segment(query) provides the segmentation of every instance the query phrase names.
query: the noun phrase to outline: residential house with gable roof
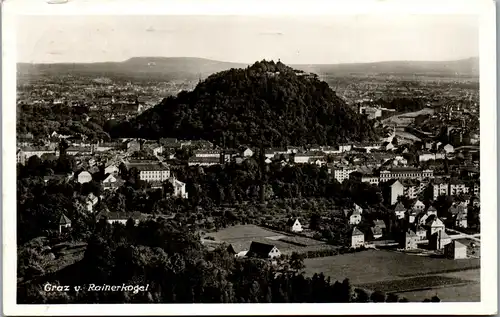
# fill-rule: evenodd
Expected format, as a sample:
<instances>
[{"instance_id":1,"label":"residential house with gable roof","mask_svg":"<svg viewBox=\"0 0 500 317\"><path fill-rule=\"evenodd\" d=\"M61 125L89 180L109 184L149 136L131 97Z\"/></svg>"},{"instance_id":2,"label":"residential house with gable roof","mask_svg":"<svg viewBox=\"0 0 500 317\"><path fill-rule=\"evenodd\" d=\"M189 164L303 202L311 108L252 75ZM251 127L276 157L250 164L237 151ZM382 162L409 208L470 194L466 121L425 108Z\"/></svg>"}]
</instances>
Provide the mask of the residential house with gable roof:
<instances>
[{"instance_id":1,"label":"residential house with gable roof","mask_svg":"<svg viewBox=\"0 0 500 317\"><path fill-rule=\"evenodd\" d=\"M416 233L411 230L408 230L405 234L404 239L404 243L403 247L405 250L409 250L416 249L418 241L420 240Z\"/></svg>"},{"instance_id":2,"label":"residential house with gable roof","mask_svg":"<svg viewBox=\"0 0 500 317\"><path fill-rule=\"evenodd\" d=\"M357 227L354 227L352 231L351 238L351 246L352 248L356 248L360 247L364 245L364 233L360 231Z\"/></svg>"},{"instance_id":3,"label":"residential house with gable roof","mask_svg":"<svg viewBox=\"0 0 500 317\"><path fill-rule=\"evenodd\" d=\"M71 221L66 215L62 214L59 221L59 233L61 233L66 230L66 229L71 228Z\"/></svg>"},{"instance_id":4,"label":"residential house with gable roof","mask_svg":"<svg viewBox=\"0 0 500 317\"><path fill-rule=\"evenodd\" d=\"M397 203L395 207L394 208L394 212L395 214L398 219L402 219L405 218L406 209L402 203Z\"/></svg>"},{"instance_id":5,"label":"residential house with gable roof","mask_svg":"<svg viewBox=\"0 0 500 317\"><path fill-rule=\"evenodd\" d=\"M276 246L268 244L253 241L250 246L250 248L246 254L247 257L252 257L264 259L272 259L277 258L281 256L281 253Z\"/></svg>"},{"instance_id":6,"label":"residential house with gable roof","mask_svg":"<svg viewBox=\"0 0 500 317\"><path fill-rule=\"evenodd\" d=\"M287 226L289 231L294 232L302 232L303 230L301 223L300 223L298 218L290 218L287 222Z\"/></svg>"}]
</instances>

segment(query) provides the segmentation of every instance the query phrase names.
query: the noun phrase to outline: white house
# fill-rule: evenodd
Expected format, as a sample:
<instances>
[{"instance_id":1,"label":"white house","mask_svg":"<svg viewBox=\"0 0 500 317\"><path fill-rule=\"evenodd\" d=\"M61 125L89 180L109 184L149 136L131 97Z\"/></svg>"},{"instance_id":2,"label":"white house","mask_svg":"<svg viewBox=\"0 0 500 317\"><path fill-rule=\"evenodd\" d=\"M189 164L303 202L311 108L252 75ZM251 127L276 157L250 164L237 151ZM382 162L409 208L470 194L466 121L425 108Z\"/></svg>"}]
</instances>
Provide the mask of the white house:
<instances>
[{"instance_id":1,"label":"white house","mask_svg":"<svg viewBox=\"0 0 500 317\"><path fill-rule=\"evenodd\" d=\"M399 203L395 206L394 211L394 212L397 218L399 219L403 219L405 217L406 209L403 205L402 203Z\"/></svg>"},{"instance_id":2,"label":"white house","mask_svg":"<svg viewBox=\"0 0 500 317\"><path fill-rule=\"evenodd\" d=\"M97 197L92 193L90 193L87 197L85 201L87 210L89 212L93 212L93 208L98 202L98 197Z\"/></svg>"},{"instance_id":3,"label":"white house","mask_svg":"<svg viewBox=\"0 0 500 317\"><path fill-rule=\"evenodd\" d=\"M425 208L425 204L419 200L416 200L412 206L412 209L417 212L420 212L424 210Z\"/></svg>"},{"instance_id":4,"label":"white house","mask_svg":"<svg viewBox=\"0 0 500 317\"><path fill-rule=\"evenodd\" d=\"M61 215L59 223L59 233L61 233L66 229L71 227L71 221L65 214Z\"/></svg>"},{"instance_id":5,"label":"white house","mask_svg":"<svg viewBox=\"0 0 500 317\"><path fill-rule=\"evenodd\" d=\"M242 156L245 157L249 157L253 156L254 152L249 148L247 148L242 152Z\"/></svg>"},{"instance_id":6,"label":"white house","mask_svg":"<svg viewBox=\"0 0 500 317\"><path fill-rule=\"evenodd\" d=\"M450 243L446 245L445 246L445 252L444 252L447 258L452 259L466 259L467 257L467 247L463 244L456 240L455 240Z\"/></svg>"},{"instance_id":7,"label":"white house","mask_svg":"<svg viewBox=\"0 0 500 317\"><path fill-rule=\"evenodd\" d=\"M362 218L360 217L362 217L360 213L355 211L355 212L352 213L349 219L349 223L352 225L356 225L360 223Z\"/></svg>"},{"instance_id":8,"label":"white house","mask_svg":"<svg viewBox=\"0 0 500 317\"><path fill-rule=\"evenodd\" d=\"M309 155L303 154L296 154L294 157L294 163L302 164L305 163L309 163L310 157Z\"/></svg>"},{"instance_id":9,"label":"white house","mask_svg":"<svg viewBox=\"0 0 500 317\"><path fill-rule=\"evenodd\" d=\"M363 209L358 205L355 203L354 204L354 208L355 212L357 212L361 214L363 213Z\"/></svg>"},{"instance_id":10,"label":"white house","mask_svg":"<svg viewBox=\"0 0 500 317\"><path fill-rule=\"evenodd\" d=\"M430 235L432 235L437 232L446 230L445 229L445 227L442 221L438 218L434 218L430 224L429 225Z\"/></svg>"},{"instance_id":11,"label":"white house","mask_svg":"<svg viewBox=\"0 0 500 317\"><path fill-rule=\"evenodd\" d=\"M84 183L88 183L88 182L92 181L92 176L89 172L85 171L81 171L77 176L77 181L82 184Z\"/></svg>"},{"instance_id":12,"label":"white house","mask_svg":"<svg viewBox=\"0 0 500 317\"><path fill-rule=\"evenodd\" d=\"M172 185L174 189L174 191L173 195L176 197L178 197L186 199L188 198L188 193L187 193L185 188L186 186L186 184L172 177L172 178L169 179L169 181Z\"/></svg>"},{"instance_id":13,"label":"white house","mask_svg":"<svg viewBox=\"0 0 500 317\"><path fill-rule=\"evenodd\" d=\"M289 219L288 223L287 224L290 231L295 232L302 232L303 230L301 224L298 219L292 220L294 219Z\"/></svg>"},{"instance_id":14,"label":"white house","mask_svg":"<svg viewBox=\"0 0 500 317\"><path fill-rule=\"evenodd\" d=\"M277 258L281 256L281 252L278 250L276 246L258 242L253 241L250 246L250 248L246 254L247 257L254 257L266 259L270 259Z\"/></svg>"},{"instance_id":15,"label":"white house","mask_svg":"<svg viewBox=\"0 0 500 317\"><path fill-rule=\"evenodd\" d=\"M443 148L446 153L449 154L454 152L454 147L450 144L446 144Z\"/></svg>"},{"instance_id":16,"label":"white house","mask_svg":"<svg viewBox=\"0 0 500 317\"><path fill-rule=\"evenodd\" d=\"M392 184L389 185L389 196L390 204L392 205L396 203L399 196L403 196L405 188L399 180L395 180Z\"/></svg>"},{"instance_id":17,"label":"white house","mask_svg":"<svg viewBox=\"0 0 500 317\"><path fill-rule=\"evenodd\" d=\"M111 164L107 166L106 166L104 170L104 174L117 174L119 171L119 169L117 165L115 164Z\"/></svg>"},{"instance_id":18,"label":"white house","mask_svg":"<svg viewBox=\"0 0 500 317\"><path fill-rule=\"evenodd\" d=\"M351 237L351 247L356 248L360 247L364 245L364 235L359 229L355 227L353 230Z\"/></svg>"}]
</instances>

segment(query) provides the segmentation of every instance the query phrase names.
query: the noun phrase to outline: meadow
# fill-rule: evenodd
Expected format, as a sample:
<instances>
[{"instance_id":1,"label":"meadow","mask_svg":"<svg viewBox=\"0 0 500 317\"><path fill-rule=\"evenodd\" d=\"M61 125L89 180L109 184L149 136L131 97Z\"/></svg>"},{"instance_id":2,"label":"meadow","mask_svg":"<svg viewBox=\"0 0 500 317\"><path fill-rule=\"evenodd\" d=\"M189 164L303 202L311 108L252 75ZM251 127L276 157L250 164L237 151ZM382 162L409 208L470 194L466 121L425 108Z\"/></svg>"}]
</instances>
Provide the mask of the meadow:
<instances>
[{"instance_id":1,"label":"meadow","mask_svg":"<svg viewBox=\"0 0 500 317\"><path fill-rule=\"evenodd\" d=\"M353 285L367 289L399 294L407 298L411 301L419 301L437 294L443 300L452 300L457 292L465 292L465 288L474 290L469 298L465 298L465 295L457 296L463 301L479 301L480 259L472 259L454 260L421 256L380 250L368 250L363 252L326 257L309 259L305 260L305 271L308 276L322 272L333 280L349 279Z\"/></svg>"}]
</instances>

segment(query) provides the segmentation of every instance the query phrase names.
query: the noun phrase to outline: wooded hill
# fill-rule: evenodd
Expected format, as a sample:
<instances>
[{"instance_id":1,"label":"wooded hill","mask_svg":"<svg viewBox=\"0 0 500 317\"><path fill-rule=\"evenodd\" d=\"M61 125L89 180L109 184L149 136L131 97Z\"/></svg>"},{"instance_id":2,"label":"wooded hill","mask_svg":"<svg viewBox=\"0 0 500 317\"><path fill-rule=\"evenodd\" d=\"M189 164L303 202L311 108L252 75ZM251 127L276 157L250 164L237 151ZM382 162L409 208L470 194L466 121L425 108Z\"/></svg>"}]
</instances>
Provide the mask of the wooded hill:
<instances>
[{"instance_id":1,"label":"wooded hill","mask_svg":"<svg viewBox=\"0 0 500 317\"><path fill-rule=\"evenodd\" d=\"M361 141L376 138L376 134L371 124L363 117L352 110L330 88L327 83L318 80L317 76L287 67L283 63L263 60L243 69L232 69L216 73L199 83L193 91L179 93L176 97L166 98L158 105L128 122L121 123L112 127L110 133L112 137L140 137L154 139L165 137L174 137L188 139L207 139L219 145L236 146L243 144L255 146L278 146L311 144L332 145L350 140Z\"/></svg>"}]
</instances>

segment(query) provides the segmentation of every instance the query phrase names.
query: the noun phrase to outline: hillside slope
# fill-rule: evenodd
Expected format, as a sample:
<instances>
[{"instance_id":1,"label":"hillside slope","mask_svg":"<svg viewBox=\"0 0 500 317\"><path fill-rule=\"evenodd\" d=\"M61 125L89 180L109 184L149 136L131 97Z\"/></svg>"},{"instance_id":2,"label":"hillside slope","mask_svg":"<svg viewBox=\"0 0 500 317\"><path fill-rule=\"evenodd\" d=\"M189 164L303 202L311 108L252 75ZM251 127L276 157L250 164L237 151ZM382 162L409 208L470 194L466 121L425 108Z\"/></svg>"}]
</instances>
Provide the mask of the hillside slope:
<instances>
[{"instance_id":1,"label":"hillside slope","mask_svg":"<svg viewBox=\"0 0 500 317\"><path fill-rule=\"evenodd\" d=\"M142 137L149 138L172 137L191 139L206 139L220 145L235 146L243 144L255 146L275 146L317 144L330 145L349 140L363 140L376 138L374 130L367 120L350 109L329 87L325 82L319 81L315 75L308 75L279 63L262 61L244 69L233 69L217 73L200 82L194 90L189 92L181 92L178 96L165 99L158 105L129 122L122 123L112 128L110 132L113 137Z\"/></svg>"},{"instance_id":2,"label":"hillside slope","mask_svg":"<svg viewBox=\"0 0 500 317\"><path fill-rule=\"evenodd\" d=\"M213 73L234 68L240 68L247 67L247 64L223 62L200 58L182 57L135 57L123 62L42 64L34 64L18 63L18 75L23 78L44 75L48 76L75 75L98 77L102 76L115 78L136 79L167 80L180 80L204 78ZM319 74L342 76L353 74L388 74L401 75L414 74L448 76L462 76L477 77L479 73L479 58L469 58L464 60L437 62L409 61L397 61L370 63L340 64L314 64L290 65L294 68Z\"/></svg>"},{"instance_id":3,"label":"hillside slope","mask_svg":"<svg viewBox=\"0 0 500 317\"><path fill-rule=\"evenodd\" d=\"M30 64L22 63L18 64L18 75L25 77L71 75L79 76L104 77L129 79L148 80L186 80L204 78L213 73L232 68L243 67L247 65L233 63L223 62L200 58L180 57L137 57L121 62L83 63L35 64Z\"/></svg>"}]
</instances>

